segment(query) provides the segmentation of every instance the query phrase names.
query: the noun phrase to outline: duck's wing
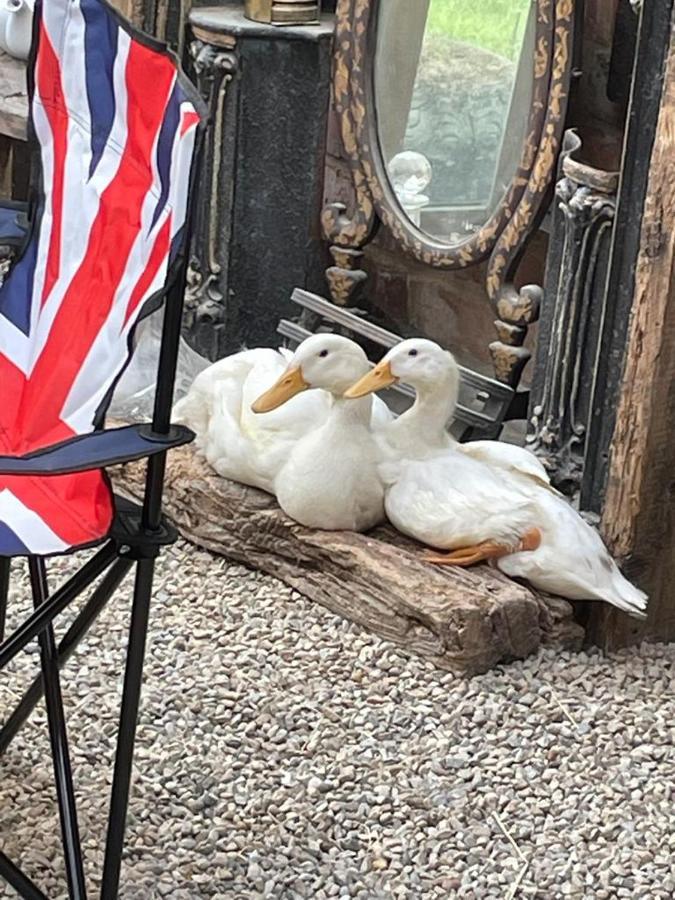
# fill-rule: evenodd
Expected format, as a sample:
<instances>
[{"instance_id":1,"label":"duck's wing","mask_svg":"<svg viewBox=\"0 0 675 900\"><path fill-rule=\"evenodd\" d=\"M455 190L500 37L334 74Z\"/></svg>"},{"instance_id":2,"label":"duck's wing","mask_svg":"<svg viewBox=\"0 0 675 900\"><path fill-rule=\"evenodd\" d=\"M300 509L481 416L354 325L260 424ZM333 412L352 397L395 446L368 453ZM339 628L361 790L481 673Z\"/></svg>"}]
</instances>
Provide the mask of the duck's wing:
<instances>
[{"instance_id":1,"label":"duck's wing","mask_svg":"<svg viewBox=\"0 0 675 900\"><path fill-rule=\"evenodd\" d=\"M273 492L274 477L287 458L291 448L295 442L324 421L332 404L332 398L324 391L314 390L303 392L269 413L257 414L250 409L255 400L275 383L287 367L290 351L265 349L257 357L236 390L231 390L226 381L216 391L218 412L214 415L209 431L209 450L207 457L213 466L223 476Z\"/></svg>"},{"instance_id":2,"label":"duck's wing","mask_svg":"<svg viewBox=\"0 0 675 900\"><path fill-rule=\"evenodd\" d=\"M203 444L203 451L207 461L218 474L225 478L273 493L273 482L275 473L279 464L277 455L283 452L280 439L274 444L265 445L254 439L242 429L238 413L234 417L224 395L216 403L210 419L209 428Z\"/></svg>"},{"instance_id":3,"label":"duck's wing","mask_svg":"<svg viewBox=\"0 0 675 900\"><path fill-rule=\"evenodd\" d=\"M196 434L196 446L221 476L268 489L270 464L263 459L266 444L256 439L255 428L247 429L247 422L254 416L250 411L250 403L279 377L286 364L284 355L271 348L257 348L236 353L216 362L198 375L185 397L177 403L174 409L174 420L192 427ZM282 435L267 432L267 443L272 442L275 437L279 443Z\"/></svg>"},{"instance_id":4,"label":"duck's wing","mask_svg":"<svg viewBox=\"0 0 675 900\"><path fill-rule=\"evenodd\" d=\"M552 491L558 493L550 484L550 478L545 468L539 459L529 449L500 441L488 440L480 440L458 445L462 453L489 466L508 470L512 473L531 479L547 487Z\"/></svg>"},{"instance_id":5,"label":"duck's wing","mask_svg":"<svg viewBox=\"0 0 675 900\"><path fill-rule=\"evenodd\" d=\"M532 504L526 490L513 479L506 478L494 468L452 449L426 459L382 463L380 467L381 475L387 484L386 509L393 524L402 531L431 546L448 549L474 545L487 540L493 540L514 547L531 524Z\"/></svg>"},{"instance_id":6,"label":"duck's wing","mask_svg":"<svg viewBox=\"0 0 675 900\"><path fill-rule=\"evenodd\" d=\"M212 375L203 386L196 385L206 397L201 403L207 407L208 421L204 437L198 444L211 466L223 477L271 491L273 472L273 460L269 458L268 447L276 436L277 445L281 443L283 434L258 433L254 427L248 428L249 417L255 419L249 407L253 400L277 379L285 367L284 357L271 348L262 348L252 351L244 351L214 364Z\"/></svg>"}]
</instances>

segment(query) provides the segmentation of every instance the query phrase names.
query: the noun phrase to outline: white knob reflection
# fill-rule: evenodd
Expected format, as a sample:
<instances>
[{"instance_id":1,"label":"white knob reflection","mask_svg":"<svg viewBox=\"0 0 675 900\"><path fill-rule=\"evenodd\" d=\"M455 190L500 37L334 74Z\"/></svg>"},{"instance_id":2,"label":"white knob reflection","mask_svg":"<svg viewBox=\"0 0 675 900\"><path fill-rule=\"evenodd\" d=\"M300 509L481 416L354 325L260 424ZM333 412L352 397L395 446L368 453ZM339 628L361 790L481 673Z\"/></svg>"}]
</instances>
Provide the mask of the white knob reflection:
<instances>
[{"instance_id":1,"label":"white knob reflection","mask_svg":"<svg viewBox=\"0 0 675 900\"><path fill-rule=\"evenodd\" d=\"M428 205L430 199L422 193L430 184L432 177L432 168L428 159L421 153L414 151L403 151L394 156L389 163L388 172L395 192L402 206L413 223L419 226L421 209Z\"/></svg>"}]
</instances>

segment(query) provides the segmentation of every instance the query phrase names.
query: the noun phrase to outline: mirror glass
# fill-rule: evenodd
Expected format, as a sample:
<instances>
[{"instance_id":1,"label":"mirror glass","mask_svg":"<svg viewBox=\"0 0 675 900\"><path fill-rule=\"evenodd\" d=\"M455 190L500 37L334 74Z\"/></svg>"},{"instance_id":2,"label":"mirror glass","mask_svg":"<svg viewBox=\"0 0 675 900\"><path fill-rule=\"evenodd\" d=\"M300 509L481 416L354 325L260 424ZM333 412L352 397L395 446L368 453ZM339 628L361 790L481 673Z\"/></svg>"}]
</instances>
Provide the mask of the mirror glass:
<instances>
[{"instance_id":1,"label":"mirror glass","mask_svg":"<svg viewBox=\"0 0 675 900\"><path fill-rule=\"evenodd\" d=\"M379 0L378 9L374 85L379 143L389 178L404 214L427 235L454 246L468 239L492 217L518 169L526 135L532 96L536 0Z\"/></svg>"}]
</instances>

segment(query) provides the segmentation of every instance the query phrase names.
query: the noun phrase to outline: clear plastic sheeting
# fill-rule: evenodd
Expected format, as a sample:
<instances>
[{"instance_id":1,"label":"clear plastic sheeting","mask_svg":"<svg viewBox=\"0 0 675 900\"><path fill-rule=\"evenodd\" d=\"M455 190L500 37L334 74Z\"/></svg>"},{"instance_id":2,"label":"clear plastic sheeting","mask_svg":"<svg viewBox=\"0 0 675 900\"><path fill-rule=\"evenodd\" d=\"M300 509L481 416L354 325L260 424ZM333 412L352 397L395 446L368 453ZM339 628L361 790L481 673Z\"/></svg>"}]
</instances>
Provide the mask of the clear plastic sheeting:
<instances>
[{"instance_id":1,"label":"clear plastic sheeting","mask_svg":"<svg viewBox=\"0 0 675 900\"><path fill-rule=\"evenodd\" d=\"M117 385L108 413L110 418L131 422L146 421L151 418L153 409L164 312L163 306L141 322L136 330L134 342L135 346L133 357ZM181 337L178 355L174 397L174 403L186 394L198 374L210 365L210 361L197 353Z\"/></svg>"}]
</instances>

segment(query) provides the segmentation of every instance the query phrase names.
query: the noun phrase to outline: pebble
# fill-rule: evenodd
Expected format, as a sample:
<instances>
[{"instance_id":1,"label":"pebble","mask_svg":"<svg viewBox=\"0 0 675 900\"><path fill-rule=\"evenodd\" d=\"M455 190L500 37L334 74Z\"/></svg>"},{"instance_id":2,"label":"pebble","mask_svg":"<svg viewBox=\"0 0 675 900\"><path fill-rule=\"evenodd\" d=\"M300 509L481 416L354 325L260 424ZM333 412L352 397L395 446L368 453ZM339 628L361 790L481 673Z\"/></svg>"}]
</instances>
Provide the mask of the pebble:
<instances>
[{"instance_id":1,"label":"pebble","mask_svg":"<svg viewBox=\"0 0 675 900\"><path fill-rule=\"evenodd\" d=\"M120 900L208 900L357 898L492 900L507 897L526 859L519 896L549 898L673 897L672 773L675 769L675 646L645 645L606 657L596 650L574 653L549 650L469 681L443 672L310 603L273 579L180 543L160 557L150 627ZM96 896L119 701L131 582L128 578L62 674L90 895ZM50 898L66 896L43 706L39 707L3 757L0 784L0 837L4 851L22 864ZM0 711L9 711L34 673L38 657L33 646L0 675ZM16 565L9 609L9 630L28 612L27 577ZM74 560L48 561L52 584L67 572ZM59 633L73 617L74 607L59 618Z\"/></svg>"}]
</instances>

